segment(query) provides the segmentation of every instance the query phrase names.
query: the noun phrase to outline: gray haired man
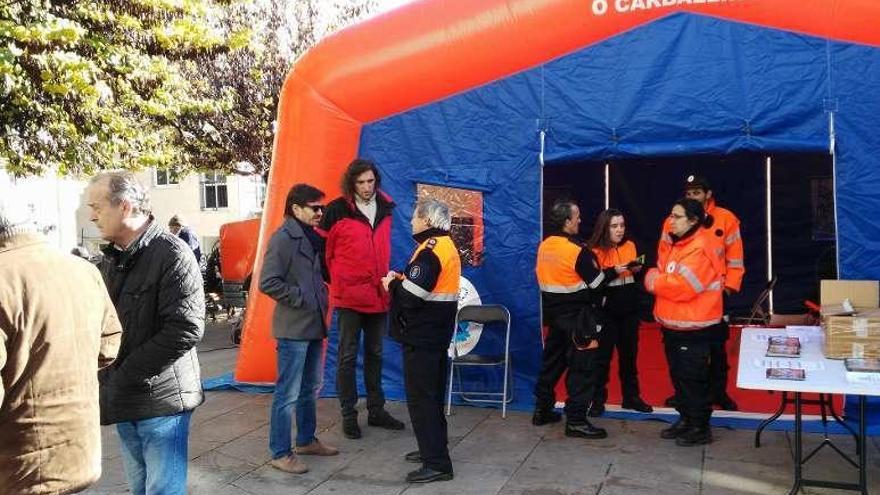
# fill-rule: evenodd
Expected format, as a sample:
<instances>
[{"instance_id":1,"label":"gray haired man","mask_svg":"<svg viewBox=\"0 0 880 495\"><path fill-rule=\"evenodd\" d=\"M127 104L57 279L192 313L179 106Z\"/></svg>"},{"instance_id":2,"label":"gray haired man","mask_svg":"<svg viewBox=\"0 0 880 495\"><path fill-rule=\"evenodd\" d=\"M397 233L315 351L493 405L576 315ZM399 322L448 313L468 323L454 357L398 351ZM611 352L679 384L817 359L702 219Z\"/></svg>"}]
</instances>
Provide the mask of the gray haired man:
<instances>
[{"instance_id":1,"label":"gray haired man","mask_svg":"<svg viewBox=\"0 0 880 495\"><path fill-rule=\"evenodd\" d=\"M456 316L460 284L461 264L458 251L450 235L451 219L447 205L434 199L422 199L416 204L411 221L413 237L418 246L403 273L389 272L382 280L383 287L391 294L391 335L402 344L404 373L408 408L419 450L405 455L407 461L421 464L421 468L407 473L406 482L422 483L451 480L453 476L452 462L449 456L447 424L442 408L448 370L447 349L451 340Z\"/></svg>"},{"instance_id":2,"label":"gray haired man","mask_svg":"<svg viewBox=\"0 0 880 495\"><path fill-rule=\"evenodd\" d=\"M118 360L100 375L101 424L116 424L120 437L125 470L132 493L186 494L188 432L192 410L204 401L195 347L203 335L205 309L201 275L197 263L188 246L181 239L162 228L152 215L148 194L141 183L128 171L101 174L93 179L88 190L88 202L92 220L110 244L103 249L105 255L100 267L112 300L122 321L123 333Z\"/></svg>"}]
</instances>

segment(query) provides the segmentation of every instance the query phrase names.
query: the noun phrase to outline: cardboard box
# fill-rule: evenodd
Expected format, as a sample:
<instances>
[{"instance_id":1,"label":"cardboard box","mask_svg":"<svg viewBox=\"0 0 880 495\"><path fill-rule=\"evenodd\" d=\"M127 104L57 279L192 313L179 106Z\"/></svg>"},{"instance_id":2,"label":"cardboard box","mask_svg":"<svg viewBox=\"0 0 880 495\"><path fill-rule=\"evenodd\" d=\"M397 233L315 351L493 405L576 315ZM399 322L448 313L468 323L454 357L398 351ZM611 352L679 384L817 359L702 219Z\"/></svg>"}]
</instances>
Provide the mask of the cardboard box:
<instances>
[{"instance_id":1,"label":"cardboard box","mask_svg":"<svg viewBox=\"0 0 880 495\"><path fill-rule=\"evenodd\" d=\"M824 355L828 358L835 359L880 357L880 293L880 282L872 281L822 280L820 285L822 310L822 325L825 335ZM842 303L848 298L854 310L854 312L846 311Z\"/></svg>"}]
</instances>

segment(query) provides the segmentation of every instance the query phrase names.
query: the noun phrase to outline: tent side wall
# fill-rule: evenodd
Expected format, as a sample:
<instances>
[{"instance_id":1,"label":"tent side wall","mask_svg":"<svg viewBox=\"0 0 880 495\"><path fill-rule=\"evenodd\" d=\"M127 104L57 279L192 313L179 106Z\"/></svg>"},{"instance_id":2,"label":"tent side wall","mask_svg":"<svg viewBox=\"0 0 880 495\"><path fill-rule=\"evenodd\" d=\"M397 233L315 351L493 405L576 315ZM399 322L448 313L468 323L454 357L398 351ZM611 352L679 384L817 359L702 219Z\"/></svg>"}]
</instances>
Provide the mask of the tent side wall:
<instances>
[{"instance_id":1,"label":"tent side wall","mask_svg":"<svg viewBox=\"0 0 880 495\"><path fill-rule=\"evenodd\" d=\"M657 196L678 195L681 178L693 155L713 156L747 152L829 153L828 115L824 103L829 92L828 42L820 38L697 15L681 14L670 16L515 75L363 126L360 153L381 165L386 188L398 202L392 246L394 261L401 267L413 245L406 230L419 183L438 182L483 192L486 231L484 265L464 270L485 302L508 305L515 319L511 348L515 359L516 382L515 407L529 407L540 361L541 340L538 330L538 289L532 269L540 233L540 195L539 130L546 131L546 168L569 162L639 157L665 157L679 168L654 166L629 177L649 183L638 207L654 204L657 210L638 212L656 217L650 232L655 236L669 203L657 205ZM754 167L724 171L740 180L737 187L757 188L759 199L764 191L763 159ZM735 208L749 223L745 232L764 228L764 205ZM747 282L756 288L766 285L766 270L759 259L747 260ZM582 231L589 233L598 210L582 210ZM595 175L572 176L575 187L584 187ZM867 47L866 60L880 59L880 50ZM642 253L653 249L656 236L640 247ZM400 357L388 356L386 365L397 366ZM724 202L723 206L738 205L739 197ZM401 389L385 392L401 397ZM393 379L385 382L392 387L400 384ZM794 163L787 173L799 173ZM748 241L761 243L758 234ZM871 237L880 238L879 229Z\"/></svg>"},{"instance_id":2,"label":"tent side wall","mask_svg":"<svg viewBox=\"0 0 880 495\"><path fill-rule=\"evenodd\" d=\"M880 44L880 35L871 24L880 14L880 5L868 0L836 0L808 3L797 0L736 1L658 8L629 12L608 11L599 16L590 10L592 2L569 0L538 2L530 0L494 0L481 2L420 1L344 31L322 42L298 61L285 84L278 113L278 125L267 201L262 222L255 274L259 273L267 240L281 222L285 194L292 183L309 182L322 188L331 196L338 192L336 181L347 162L357 154L360 125L417 107L516 73L675 12L692 12L874 45ZM244 338L235 379L254 383L275 380L274 346L269 331L273 302L258 292L258 277L253 278ZM875 256L880 250L869 243L863 252ZM857 191L866 191L855 181L851 182Z\"/></svg>"}]
</instances>

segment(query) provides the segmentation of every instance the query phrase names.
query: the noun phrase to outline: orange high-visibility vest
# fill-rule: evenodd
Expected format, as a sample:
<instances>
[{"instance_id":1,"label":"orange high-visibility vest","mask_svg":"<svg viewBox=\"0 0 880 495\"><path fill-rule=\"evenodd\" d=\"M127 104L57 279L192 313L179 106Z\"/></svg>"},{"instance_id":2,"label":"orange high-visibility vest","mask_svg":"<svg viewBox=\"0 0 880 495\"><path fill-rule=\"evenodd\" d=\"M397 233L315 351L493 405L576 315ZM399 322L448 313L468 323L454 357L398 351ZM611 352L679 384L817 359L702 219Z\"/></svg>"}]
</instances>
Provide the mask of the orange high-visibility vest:
<instances>
[{"instance_id":1,"label":"orange high-visibility vest","mask_svg":"<svg viewBox=\"0 0 880 495\"><path fill-rule=\"evenodd\" d=\"M588 288L587 284L576 271L576 262L583 248L566 237L555 235L550 235L539 245L536 268L536 273L539 285L542 292L558 294L567 294L577 292Z\"/></svg>"},{"instance_id":2,"label":"orange high-visibility vest","mask_svg":"<svg viewBox=\"0 0 880 495\"><path fill-rule=\"evenodd\" d=\"M649 270L645 280L645 288L655 295L654 317L665 327L675 330L699 330L721 322L722 316L722 286L724 267L722 260L716 255L714 244L702 228L692 235L671 245L671 249L665 252L658 252L658 266Z\"/></svg>"},{"instance_id":3,"label":"orange high-visibility vest","mask_svg":"<svg viewBox=\"0 0 880 495\"><path fill-rule=\"evenodd\" d=\"M636 259L637 255L637 250L635 244L628 240L616 247L608 248L594 247L592 250L596 257L602 270L620 265L624 265ZM634 283L634 275L628 270L619 274L617 278L608 283L608 286L617 286Z\"/></svg>"},{"instance_id":4,"label":"orange high-visibility vest","mask_svg":"<svg viewBox=\"0 0 880 495\"><path fill-rule=\"evenodd\" d=\"M426 301L442 302L447 301L458 301L461 273L461 263L457 248L449 236L442 236L428 238L418 246L410 260L411 264L423 249L430 249L438 258L441 265L441 271L434 287L431 291L427 291L418 285L410 281L403 275L402 287L409 292Z\"/></svg>"},{"instance_id":5,"label":"orange high-visibility vest","mask_svg":"<svg viewBox=\"0 0 880 495\"><path fill-rule=\"evenodd\" d=\"M706 206L706 214L713 216L713 226L703 229L711 234L714 250L724 262L724 287L736 292L740 291L745 271L744 264L744 250L740 230L740 220L730 211L716 205L714 199L710 199ZM670 219L666 218L658 245L658 259L671 248L671 238L669 234L671 228Z\"/></svg>"}]
</instances>

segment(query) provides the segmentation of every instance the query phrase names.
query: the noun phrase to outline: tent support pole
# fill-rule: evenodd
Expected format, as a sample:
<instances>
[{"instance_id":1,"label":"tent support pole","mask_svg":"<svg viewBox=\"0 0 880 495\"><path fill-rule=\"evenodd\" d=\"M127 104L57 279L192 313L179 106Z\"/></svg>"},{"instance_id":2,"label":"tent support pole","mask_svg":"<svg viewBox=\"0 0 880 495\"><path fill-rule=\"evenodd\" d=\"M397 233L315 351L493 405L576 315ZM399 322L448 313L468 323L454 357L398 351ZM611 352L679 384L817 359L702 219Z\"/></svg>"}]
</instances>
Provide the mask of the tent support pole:
<instances>
[{"instance_id":1,"label":"tent support pole","mask_svg":"<svg viewBox=\"0 0 880 495\"><path fill-rule=\"evenodd\" d=\"M838 218L837 164L836 159L836 138L835 123L834 119L835 115L833 111L828 111L829 121L829 152L832 158L832 179L834 216L835 258L837 279L841 279L840 250L840 244Z\"/></svg>"},{"instance_id":2,"label":"tent support pole","mask_svg":"<svg viewBox=\"0 0 880 495\"><path fill-rule=\"evenodd\" d=\"M544 158L546 135L546 130L539 130L540 148L538 159L540 169L539 173L540 177L540 191L539 212L540 222L538 244L542 241L544 237L543 212L545 211L544 206L544 169L545 163ZM538 297L539 321L538 333L539 337L542 335L543 309L540 292L539 290ZM540 338L543 348L544 342L543 338Z\"/></svg>"},{"instance_id":3,"label":"tent support pole","mask_svg":"<svg viewBox=\"0 0 880 495\"><path fill-rule=\"evenodd\" d=\"M767 154L765 164L766 186L766 214L767 236L767 280L768 284L773 278L772 233L772 188L771 184L772 166L772 158ZM774 291L771 289L768 300L769 308L769 313L773 314L774 301L773 294Z\"/></svg>"}]
</instances>

